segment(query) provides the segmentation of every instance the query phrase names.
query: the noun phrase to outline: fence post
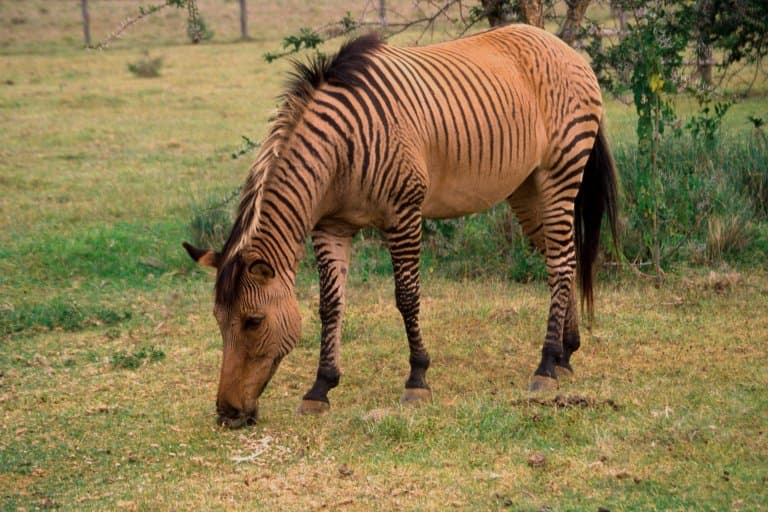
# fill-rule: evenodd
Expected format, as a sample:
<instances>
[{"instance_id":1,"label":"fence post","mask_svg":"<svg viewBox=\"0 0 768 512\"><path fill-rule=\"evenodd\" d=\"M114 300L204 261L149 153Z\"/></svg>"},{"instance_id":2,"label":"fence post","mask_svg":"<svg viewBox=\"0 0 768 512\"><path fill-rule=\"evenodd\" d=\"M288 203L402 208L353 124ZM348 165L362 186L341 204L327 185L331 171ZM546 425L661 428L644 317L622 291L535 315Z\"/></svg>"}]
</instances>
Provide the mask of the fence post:
<instances>
[{"instance_id":1,"label":"fence post","mask_svg":"<svg viewBox=\"0 0 768 512\"><path fill-rule=\"evenodd\" d=\"M388 24L387 19L386 0L379 0L379 14L380 22L382 30L386 30Z\"/></svg>"},{"instance_id":2,"label":"fence post","mask_svg":"<svg viewBox=\"0 0 768 512\"><path fill-rule=\"evenodd\" d=\"M88 0L81 0L81 6L83 22L83 31L85 44L88 48L91 46L90 23L88 8Z\"/></svg>"},{"instance_id":3,"label":"fence post","mask_svg":"<svg viewBox=\"0 0 768 512\"><path fill-rule=\"evenodd\" d=\"M240 8L240 17L241 39L248 39L247 14L246 0L239 0Z\"/></svg>"}]
</instances>

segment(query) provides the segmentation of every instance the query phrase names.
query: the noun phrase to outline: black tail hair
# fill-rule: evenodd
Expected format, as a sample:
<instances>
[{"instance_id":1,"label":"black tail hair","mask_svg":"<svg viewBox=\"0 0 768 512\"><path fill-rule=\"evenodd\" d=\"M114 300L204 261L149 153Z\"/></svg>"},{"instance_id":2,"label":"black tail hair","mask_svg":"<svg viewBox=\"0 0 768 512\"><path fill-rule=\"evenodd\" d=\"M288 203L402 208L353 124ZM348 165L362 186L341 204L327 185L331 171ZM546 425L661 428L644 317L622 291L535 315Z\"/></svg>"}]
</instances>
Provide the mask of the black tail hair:
<instances>
[{"instance_id":1,"label":"black tail hair","mask_svg":"<svg viewBox=\"0 0 768 512\"><path fill-rule=\"evenodd\" d=\"M575 201L575 239L578 275L580 284L582 309L586 306L587 317L591 319L593 315L594 264L599 252L602 220L606 212L612 236L614 249L618 252L619 241L618 234L618 192L617 175L614 162L604 134L603 123L601 123L592 150L585 167L580 188Z\"/></svg>"}]
</instances>

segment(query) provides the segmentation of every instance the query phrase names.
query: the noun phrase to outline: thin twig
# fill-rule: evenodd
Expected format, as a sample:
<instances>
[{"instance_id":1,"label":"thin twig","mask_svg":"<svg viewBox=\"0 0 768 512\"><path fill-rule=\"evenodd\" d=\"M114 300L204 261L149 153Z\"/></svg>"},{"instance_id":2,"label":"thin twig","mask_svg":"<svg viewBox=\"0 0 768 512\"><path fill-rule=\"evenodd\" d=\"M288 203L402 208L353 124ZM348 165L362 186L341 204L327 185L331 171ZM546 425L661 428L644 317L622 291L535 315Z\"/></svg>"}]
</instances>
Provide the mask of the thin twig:
<instances>
[{"instance_id":1,"label":"thin twig","mask_svg":"<svg viewBox=\"0 0 768 512\"><path fill-rule=\"evenodd\" d=\"M417 39L418 42L423 38L426 33L435 23L438 19L446 13L448 9L457 4L461 4L461 0L452 0L447 2L434 13L430 15L406 22L391 24L388 27L398 27L398 30L391 31L388 36L389 37L399 34L415 26L422 24L426 24L425 28Z\"/></svg>"},{"instance_id":2,"label":"thin twig","mask_svg":"<svg viewBox=\"0 0 768 512\"><path fill-rule=\"evenodd\" d=\"M170 5L171 0L166 0L166 3L151 6L146 8L141 8L139 14L128 18L122 21L118 28L111 33L103 40L94 45L87 46L89 49L102 50L108 48L111 43L120 38L127 29L138 22L151 15Z\"/></svg>"},{"instance_id":3,"label":"thin twig","mask_svg":"<svg viewBox=\"0 0 768 512\"><path fill-rule=\"evenodd\" d=\"M235 198L241 194L242 186L238 186L222 201L204 209L204 211L210 211L215 210L227 205Z\"/></svg>"}]
</instances>

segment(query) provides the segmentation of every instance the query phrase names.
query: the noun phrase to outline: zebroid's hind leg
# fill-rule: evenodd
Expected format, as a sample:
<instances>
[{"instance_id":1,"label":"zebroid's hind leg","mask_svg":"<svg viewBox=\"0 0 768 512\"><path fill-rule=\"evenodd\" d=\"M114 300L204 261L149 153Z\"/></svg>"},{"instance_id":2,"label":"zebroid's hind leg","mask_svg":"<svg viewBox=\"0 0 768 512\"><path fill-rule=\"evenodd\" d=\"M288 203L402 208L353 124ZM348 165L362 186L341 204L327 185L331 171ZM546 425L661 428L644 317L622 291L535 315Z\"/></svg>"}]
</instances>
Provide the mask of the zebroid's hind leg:
<instances>
[{"instance_id":1,"label":"zebroid's hind leg","mask_svg":"<svg viewBox=\"0 0 768 512\"><path fill-rule=\"evenodd\" d=\"M305 395L297 412L299 414L319 414L325 412L330 406L327 395L329 390L337 386L341 375L339 358L342 322L345 304L345 288L349 267L351 243L355 231L351 230L316 227L311 234L317 263L320 285L320 302L319 313L322 325L320 356L316 379L312 387Z\"/></svg>"},{"instance_id":2,"label":"zebroid's hind leg","mask_svg":"<svg viewBox=\"0 0 768 512\"><path fill-rule=\"evenodd\" d=\"M578 324L578 317L576 301L575 287L572 286L570 302L565 316L563 334L563 354L556 362L555 370L558 378L569 378L573 376L574 371L570 361L572 354L577 351L580 346L580 338Z\"/></svg>"},{"instance_id":3,"label":"zebroid's hind leg","mask_svg":"<svg viewBox=\"0 0 768 512\"><path fill-rule=\"evenodd\" d=\"M556 367L558 362L563 360L564 352L563 341L567 313L571 305L574 283L576 260L574 240L574 227L573 200L562 198L558 201L554 201L545 209L542 217L544 222L543 229L545 240L545 253L549 285L551 292L551 300L546 334L540 363L534 374L530 387L534 391L557 388L557 378Z\"/></svg>"},{"instance_id":4,"label":"zebroid's hind leg","mask_svg":"<svg viewBox=\"0 0 768 512\"><path fill-rule=\"evenodd\" d=\"M404 404L414 404L431 400L431 391L426 381L426 372L430 364L430 358L422 340L419 324L420 289L419 263L421 240L421 214L418 206L412 206L401 213L399 220L395 225L385 230L388 245L392 260L395 285L396 305L403 318L409 345L410 357L409 356L410 372L401 401Z\"/></svg>"},{"instance_id":5,"label":"zebroid's hind leg","mask_svg":"<svg viewBox=\"0 0 768 512\"><path fill-rule=\"evenodd\" d=\"M542 359L531 384L531 390L551 389L557 387L557 377L572 373L569 362L570 356L578 347L579 341L578 328L572 279L566 291L562 286L570 281L561 279L560 270L563 261L575 260L562 252L562 247L573 252L573 244L566 233L573 228L573 215L569 223L567 214L563 224L562 211L547 210L543 202L543 195L541 190L542 172L538 167L521 186L508 198L508 202L517 215L524 232L531 242L547 259L549 282L553 292L545 345L542 354ZM573 273L573 269L566 265L565 271Z\"/></svg>"}]
</instances>

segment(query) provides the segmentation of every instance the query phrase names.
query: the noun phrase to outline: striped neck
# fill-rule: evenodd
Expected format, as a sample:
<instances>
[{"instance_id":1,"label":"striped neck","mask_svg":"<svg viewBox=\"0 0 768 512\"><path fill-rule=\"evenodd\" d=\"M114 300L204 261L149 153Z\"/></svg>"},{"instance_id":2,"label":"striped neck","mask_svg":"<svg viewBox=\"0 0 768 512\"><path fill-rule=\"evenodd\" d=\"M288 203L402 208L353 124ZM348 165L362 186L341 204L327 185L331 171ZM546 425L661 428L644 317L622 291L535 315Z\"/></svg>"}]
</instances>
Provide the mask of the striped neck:
<instances>
[{"instance_id":1,"label":"striped neck","mask_svg":"<svg viewBox=\"0 0 768 512\"><path fill-rule=\"evenodd\" d=\"M329 147L329 141L316 136L303 121L290 135L274 158L264 179L260 202L260 211L257 228L253 232L251 244L245 250L249 259L262 259L272 265L277 275L288 285L293 286L299 262L303 254L306 240L319 215L318 206L325 195L335 166L335 152Z\"/></svg>"}]
</instances>

